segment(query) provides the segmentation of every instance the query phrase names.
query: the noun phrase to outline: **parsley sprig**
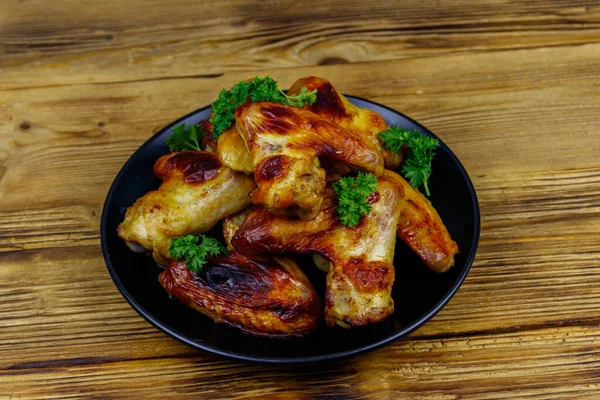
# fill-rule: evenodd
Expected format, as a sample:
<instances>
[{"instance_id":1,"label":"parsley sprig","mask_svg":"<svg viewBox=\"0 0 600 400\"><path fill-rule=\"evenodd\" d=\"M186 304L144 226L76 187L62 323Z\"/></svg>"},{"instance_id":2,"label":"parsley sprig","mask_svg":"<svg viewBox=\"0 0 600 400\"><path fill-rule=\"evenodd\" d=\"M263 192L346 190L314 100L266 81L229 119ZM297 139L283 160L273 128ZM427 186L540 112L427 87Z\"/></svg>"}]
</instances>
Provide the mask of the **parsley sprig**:
<instances>
[{"instance_id":1,"label":"parsley sprig","mask_svg":"<svg viewBox=\"0 0 600 400\"><path fill-rule=\"evenodd\" d=\"M367 200L368 196L377 190L378 184L377 179L373 174L359 172L356 177L343 177L333 184L332 186L338 200L337 212L341 223L347 226L352 227L356 226L359 222L360 218L370 212L372 208L371 204Z\"/></svg>"},{"instance_id":2,"label":"parsley sprig","mask_svg":"<svg viewBox=\"0 0 600 400\"><path fill-rule=\"evenodd\" d=\"M200 147L201 139L206 133L197 125L180 124L174 127L173 127L171 135L167 137L166 142L171 152L186 150L201 150L201 145Z\"/></svg>"},{"instance_id":3,"label":"parsley sprig","mask_svg":"<svg viewBox=\"0 0 600 400\"><path fill-rule=\"evenodd\" d=\"M276 102L299 107L316 102L316 89L308 93L307 87L302 87L299 94L295 96L289 96L280 89L276 81L268 76L263 77L256 77L248 81L241 81L237 83L229 90L222 89L218 96L217 100L212 104L212 116L210 121L213 125L213 133L215 140L226 130L232 126L235 120L234 111L240 106L246 102L249 98L251 102L264 101Z\"/></svg>"},{"instance_id":4,"label":"parsley sprig","mask_svg":"<svg viewBox=\"0 0 600 400\"><path fill-rule=\"evenodd\" d=\"M169 250L172 257L178 260L184 260L186 265L189 270L195 273L199 272L207 262L206 258L209 256L216 256L222 253L227 255L227 248L220 242L213 238L202 235L189 235L172 238Z\"/></svg>"},{"instance_id":5,"label":"parsley sprig","mask_svg":"<svg viewBox=\"0 0 600 400\"><path fill-rule=\"evenodd\" d=\"M431 174L431 165L435 150L440 145L437 139L426 136L416 130L410 131L409 129L398 127L393 127L379 133L379 138L383 142L384 146L394 152L399 152L402 146L406 145L410 148L401 170L404 175L410 182L413 187L417 188L421 185L423 185L427 196L429 196L428 180Z\"/></svg>"}]
</instances>

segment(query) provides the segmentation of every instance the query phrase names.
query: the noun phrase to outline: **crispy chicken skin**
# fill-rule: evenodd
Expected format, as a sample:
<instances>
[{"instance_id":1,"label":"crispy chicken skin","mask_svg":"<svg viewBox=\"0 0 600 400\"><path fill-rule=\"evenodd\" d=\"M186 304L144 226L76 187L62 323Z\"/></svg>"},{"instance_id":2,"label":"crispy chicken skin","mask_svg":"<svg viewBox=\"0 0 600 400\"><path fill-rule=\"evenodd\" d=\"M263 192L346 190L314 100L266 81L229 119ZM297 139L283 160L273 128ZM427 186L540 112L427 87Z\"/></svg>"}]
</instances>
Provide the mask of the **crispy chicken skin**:
<instances>
[{"instance_id":1,"label":"crispy chicken skin","mask_svg":"<svg viewBox=\"0 0 600 400\"><path fill-rule=\"evenodd\" d=\"M278 103L264 102L256 102L243 105L236 110L236 119L237 129L249 149L254 165L254 177L258 187L251 195L252 203L262 205L273 212L290 211L304 219L313 218L320 208L326 181L326 173L319 165L317 156L325 155L372 173L377 176L382 174L384 168L381 153L372 143L307 110Z\"/></svg>"},{"instance_id":2,"label":"crispy chicken skin","mask_svg":"<svg viewBox=\"0 0 600 400\"><path fill-rule=\"evenodd\" d=\"M184 151L165 155L158 159L154 165L154 174L163 181L158 190L152 191L140 198L127 209L124 221L118 226L118 235L132 246L140 245L151 252L155 261L166 265L170 259L169 248L171 238L188 234L196 234L208 231L220 220L247 207L250 203L250 193L256 186L252 178L223 166L216 155L202 151Z\"/></svg>"},{"instance_id":3,"label":"crispy chicken skin","mask_svg":"<svg viewBox=\"0 0 600 400\"><path fill-rule=\"evenodd\" d=\"M337 323L345 327L360 326L382 320L393 312L394 306L391 292L395 274L393 262L396 238L396 230L401 211L402 188L386 173L378 178L378 190L369 197L373 209L353 228L342 225L337 218L335 195L330 185L326 188L321 209L314 219L307 221L277 217L262 208L256 208L249 213L233 237L232 244L238 250L247 254L288 252L303 253L316 252L331 261L332 265L326 278L325 313L326 322L330 327Z\"/></svg>"},{"instance_id":4,"label":"crispy chicken skin","mask_svg":"<svg viewBox=\"0 0 600 400\"><path fill-rule=\"evenodd\" d=\"M233 237L243 222L252 209L252 206L240 212L229 216L223 219L223 224L222 222L223 230L223 234L224 240L229 251L233 251L234 248L231 242Z\"/></svg>"},{"instance_id":5,"label":"crispy chicken skin","mask_svg":"<svg viewBox=\"0 0 600 400\"><path fill-rule=\"evenodd\" d=\"M220 135L217 146L218 155L222 163L235 171L243 172L248 175L254 173L254 165L252 159L244 141L237 131L237 129L234 125Z\"/></svg>"},{"instance_id":6,"label":"crispy chicken skin","mask_svg":"<svg viewBox=\"0 0 600 400\"><path fill-rule=\"evenodd\" d=\"M208 316L218 323L226 323L254 335L274 337L280 336L301 335L314 330L319 324L321 313L321 303L314 289L302 271L294 261L277 257L267 258L256 256L246 256L232 251L228 256L211 258L203 270L197 274L190 272L182 261L173 261L159 276L160 284L173 296L192 308Z\"/></svg>"},{"instance_id":7,"label":"crispy chicken skin","mask_svg":"<svg viewBox=\"0 0 600 400\"><path fill-rule=\"evenodd\" d=\"M402 210L398 224L397 235L415 251L429 268L437 272L444 272L454 265L454 257L458 252L458 246L452 239L446 227L435 209L427 198L403 178L394 172L386 171L386 175L394 179L397 184L403 188Z\"/></svg>"},{"instance_id":8,"label":"crispy chicken skin","mask_svg":"<svg viewBox=\"0 0 600 400\"><path fill-rule=\"evenodd\" d=\"M305 107L309 110L326 119L337 124L343 128L371 141L371 143L379 149L384 157L385 165L386 169L394 169L399 166L403 158L401 154L391 152L383 147L378 138L380 132L389 128L383 117L374 111L368 109L358 108L345 98L342 94L338 92L328 80L313 76L309 76L298 80L293 84L288 92L291 95L297 95L302 87L306 87L308 91L317 90L317 97L314 103Z\"/></svg>"}]
</instances>

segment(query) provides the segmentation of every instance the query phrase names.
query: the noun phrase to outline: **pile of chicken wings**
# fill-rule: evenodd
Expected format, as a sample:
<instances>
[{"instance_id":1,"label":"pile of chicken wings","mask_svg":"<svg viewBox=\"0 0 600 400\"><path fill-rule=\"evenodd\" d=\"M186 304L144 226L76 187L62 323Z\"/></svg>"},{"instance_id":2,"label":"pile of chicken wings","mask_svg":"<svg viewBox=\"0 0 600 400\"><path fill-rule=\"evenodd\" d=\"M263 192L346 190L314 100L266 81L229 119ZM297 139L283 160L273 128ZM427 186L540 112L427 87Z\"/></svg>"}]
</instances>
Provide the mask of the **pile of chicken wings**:
<instances>
[{"instance_id":1,"label":"pile of chicken wings","mask_svg":"<svg viewBox=\"0 0 600 400\"><path fill-rule=\"evenodd\" d=\"M392 286L395 278L394 253L397 236L413 249L428 267L437 272L444 272L452 266L458 249L431 203L394 170L402 164L402 154L385 150L378 138L378 133L388 128L386 121L376 112L355 107L326 80L318 77L305 77L294 83L287 94L294 95L303 87L317 91L315 103L300 108L272 102L247 102L235 111L236 123L215 141L210 133L203 140L203 151L190 150L166 154L156 161L153 173L163 181L159 188L146 194L129 207L117 233L135 251L150 252L155 261L167 267L159 276L159 281L169 294L217 322L225 323L255 335L278 337L307 334L318 327L323 319L328 327L339 326L351 328L381 321L393 312ZM373 209L354 228L341 224L336 211L337 201L331 184L343 176L358 171L369 172L377 177L379 187L368 199ZM229 251L227 255L212 257L200 273L194 273L187 269L184 261L174 260L169 253L170 239L183 235L204 233L215 227L222 222L224 239ZM319 268L326 271L324 299L319 297L303 271L315 265L298 265L294 254L310 254ZM207 119L199 123L207 132L212 130Z\"/></svg>"}]
</instances>

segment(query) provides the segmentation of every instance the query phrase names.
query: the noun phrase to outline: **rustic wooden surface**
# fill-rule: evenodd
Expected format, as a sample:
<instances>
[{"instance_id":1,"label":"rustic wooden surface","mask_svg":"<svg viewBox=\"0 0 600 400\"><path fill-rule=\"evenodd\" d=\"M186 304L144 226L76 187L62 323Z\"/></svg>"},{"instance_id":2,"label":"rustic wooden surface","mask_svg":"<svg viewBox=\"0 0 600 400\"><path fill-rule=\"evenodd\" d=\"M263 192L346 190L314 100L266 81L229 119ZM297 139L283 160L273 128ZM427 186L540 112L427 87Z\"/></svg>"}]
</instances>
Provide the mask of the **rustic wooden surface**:
<instances>
[{"instance_id":1,"label":"rustic wooden surface","mask_svg":"<svg viewBox=\"0 0 600 400\"><path fill-rule=\"evenodd\" d=\"M0 9L0 399L67 398L156 398L402 399L600 398L600 15L598 1L508 1L384 2L323 0L309 4L305 2L220 0L214 2L178 1L3 0ZM99 227L102 204L112 179L133 151L151 135L172 120L212 101L220 88L258 74L271 74L285 87L299 77L311 74L329 77L344 92L365 97L401 110L429 127L451 147L469 171L479 197L482 216L481 242L474 266L459 292L435 318L405 339L364 355L319 366L285 367L230 362L193 350L156 330L133 311L117 291L106 270L100 250Z\"/></svg>"}]
</instances>

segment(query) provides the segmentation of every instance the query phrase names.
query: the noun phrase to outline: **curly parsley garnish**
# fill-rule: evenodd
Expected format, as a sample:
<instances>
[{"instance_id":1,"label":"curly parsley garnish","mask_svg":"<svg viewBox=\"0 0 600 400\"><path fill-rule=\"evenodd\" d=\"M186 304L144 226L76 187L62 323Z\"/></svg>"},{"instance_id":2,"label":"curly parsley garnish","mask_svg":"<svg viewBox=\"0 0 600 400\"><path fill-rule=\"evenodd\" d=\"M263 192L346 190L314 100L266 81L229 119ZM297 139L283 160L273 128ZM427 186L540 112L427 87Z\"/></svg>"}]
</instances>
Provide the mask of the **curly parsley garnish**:
<instances>
[{"instance_id":1,"label":"curly parsley garnish","mask_svg":"<svg viewBox=\"0 0 600 400\"><path fill-rule=\"evenodd\" d=\"M201 145L200 147L201 140L205 133L198 125L180 124L174 127L173 127L171 135L166 140L166 144L168 145L171 152L186 150L201 150Z\"/></svg>"},{"instance_id":2,"label":"curly parsley garnish","mask_svg":"<svg viewBox=\"0 0 600 400\"><path fill-rule=\"evenodd\" d=\"M371 204L366 200L370 195L377 190L378 184L377 178L373 174L359 172L356 177L343 177L333 184L332 186L338 200L337 212L341 223L347 226L352 227L356 226L359 222L360 218L370 212L372 208Z\"/></svg>"},{"instance_id":3,"label":"curly parsley garnish","mask_svg":"<svg viewBox=\"0 0 600 400\"><path fill-rule=\"evenodd\" d=\"M187 268L194 273L198 273L203 267L207 263L206 258L209 256L216 256L220 254L227 254L227 248L216 239L201 235L189 235L172 238L169 250L172 257L178 260L184 260Z\"/></svg>"},{"instance_id":4,"label":"curly parsley garnish","mask_svg":"<svg viewBox=\"0 0 600 400\"><path fill-rule=\"evenodd\" d=\"M409 148L408 154L403 163L402 172L414 188L417 188L423 184L427 196L429 196L428 180L431 174L431 165L433 157L435 154L434 150L440 145L437 139L426 136L416 130L411 131L407 129L399 127L393 127L379 133L379 138L383 142L384 146L394 152L400 151L401 147L406 144Z\"/></svg>"},{"instance_id":5,"label":"curly parsley garnish","mask_svg":"<svg viewBox=\"0 0 600 400\"><path fill-rule=\"evenodd\" d=\"M316 89L308 93L307 87L303 87L298 95L294 96L289 96L279 89L277 82L269 76L264 77L256 77L248 81L241 81L237 83L229 90L222 89L218 96L217 100L212 104L212 116L210 120L213 126L213 133L215 140L226 130L232 126L235 120L234 111L240 106L246 102L249 97L251 102L264 101L276 102L299 107L316 102Z\"/></svg>"}]
</instances>

